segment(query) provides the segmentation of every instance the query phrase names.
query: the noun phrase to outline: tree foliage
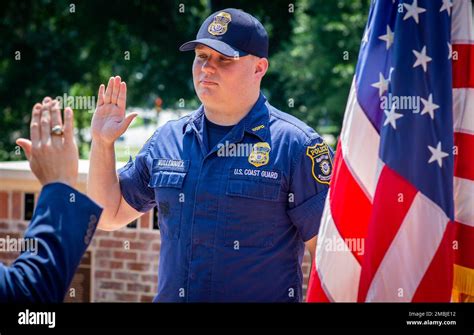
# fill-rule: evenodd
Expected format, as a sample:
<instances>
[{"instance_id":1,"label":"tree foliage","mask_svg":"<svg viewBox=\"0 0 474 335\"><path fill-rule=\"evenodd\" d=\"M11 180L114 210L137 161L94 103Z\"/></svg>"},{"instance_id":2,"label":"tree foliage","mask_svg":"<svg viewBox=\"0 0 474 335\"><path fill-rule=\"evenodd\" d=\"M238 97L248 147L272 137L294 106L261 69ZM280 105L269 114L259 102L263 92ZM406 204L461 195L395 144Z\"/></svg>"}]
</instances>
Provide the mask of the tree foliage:
<instances>
[{"instance_id":1,"label":"tree foliage","mask_svg":"<svg viewBox=\"0 0 474 335\"><path fill-rule=\"evenodd\" d=\"M45 96L95 96L99 83L105 83L111 75L119 74L128 84L128 106L152 107L157 96L162 98L164 107L178 107L183 100L187 109L199 106L192 87L191 68L193 53L179 53L178 48L181 43L194 38L201 23L211 12L228 7L240 8L258 17L268 30L270 37L270 70L263 82L264 92L274 105L306 121L314 127L329 124L339 127L353 74L362 32L368 9L368 0L339 0L257 1L175 1L171 0L155 1L64 1L39 0L35 1L0 1L0 38L3 44L0 55L0 160L25 159L17 154L15 139L21 136L28 136L31 107ZM89 128L92 112L88 110L75 110L75 116L77 129ZM350 54L347 60L342 57L345 50ZM294 107L289 106L288 99L293 99ZM86 144L80 136L81 148Z\"/></svg>"}]
</instances>

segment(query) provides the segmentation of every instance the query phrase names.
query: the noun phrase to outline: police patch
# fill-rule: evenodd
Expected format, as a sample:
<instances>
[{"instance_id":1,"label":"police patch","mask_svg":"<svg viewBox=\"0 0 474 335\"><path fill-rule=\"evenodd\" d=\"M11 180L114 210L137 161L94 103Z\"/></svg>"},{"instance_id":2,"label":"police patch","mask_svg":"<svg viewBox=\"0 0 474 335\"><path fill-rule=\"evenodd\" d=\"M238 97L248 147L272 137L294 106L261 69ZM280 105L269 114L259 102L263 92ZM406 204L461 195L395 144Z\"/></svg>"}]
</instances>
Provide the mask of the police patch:
<instances>
[{"instance_id":1,"label":"police patch","mask_svg":"<svg viewBox=\"0 0 474 335\"><path fill-rule=\"evenodd\" d=\"M311 158L312 164L312 175L316 181L322 184L329 184L331 178L332 168L332 161L330 153L329 148L326 143L319 143L312 146L308 146L306 151L306 155Z\"/></svg>"},{"instance_id":2,"label":"police patch","mask_svg":"<svg viewBox=\"0 0 474 335\"><path fill-rule=\"evenodd\" d=\"M253 166L258 167L268 164L269 160L269 153L271 150L270 145L266 142L258 142L253 145L252 150L248 158L248 162L253 165Z\"/></svg>"},{"instance_id":3,"label":"police patch","mask_svg":"<svg viewBox=\"0 0 474 335\"><path fill-rule=\"evenodd\" d=\"M217 36L225 34L227 31L227 26L231 21L231 15L228 13L224 12L220 12L215 16L213 21L208 27L208 32L212 35Z\"/></svg>"}]
</instances>

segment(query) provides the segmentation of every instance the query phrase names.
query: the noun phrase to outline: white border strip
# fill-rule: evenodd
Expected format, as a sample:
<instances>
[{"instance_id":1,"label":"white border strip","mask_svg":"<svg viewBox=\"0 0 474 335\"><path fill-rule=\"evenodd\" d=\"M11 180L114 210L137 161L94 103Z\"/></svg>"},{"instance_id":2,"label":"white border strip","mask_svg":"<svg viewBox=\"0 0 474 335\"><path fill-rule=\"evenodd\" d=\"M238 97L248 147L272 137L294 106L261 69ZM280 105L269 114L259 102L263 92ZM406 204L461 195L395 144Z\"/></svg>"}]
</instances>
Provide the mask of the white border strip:
<instances>
[{"instance_id":1,"label":"white border strip","mask_svg":"<svg viewBox=\"0 0 474 335\"><path fill-rule=\"evenodd\" d=\"M461 132L474 135L474 88L457 88L453 90L453 123L455 132Z\"/></svg>"},{"instance_id":2,"label":"white border strip","mask_svg":"<svg viewBox=\"0 0 474 335\"><path fill-rule=\"evenodd\" d=\"M342 151L346 164L349 168L353 176L357 181L372 203L381 168L379 160L379 149L380 137L375 129L358 103L356 94L355 81L353 81L345 113L341 135L341 141Z\"/></svg>"},{"instance_id":3,"label":"white border strip","mask_svg":"<svg viewBox=\"0 0 474 335\"><path fill-rule=\"evenodd\" d=\"M410 302L414 295L433 258L437 251L449 220L441 208L424 195L418 191L415 197L391 245L387 251L371 283L367 296L367 302Z\"/></svg>"},{"instance_id":4,"label":"white border strip","mask_svg":"<svg viewBox=\"0 0 474 335\"><path fill-rule=\"evenodd\" d=\"M471 0L454 0L452 10L452 20L451 43L454 44L474 44L473 12Z\"/></svg>"},{"instance_id":5,"label":"white border strip","mask_svg":"<svg viewBox=\"0 0 474 335\"><path fill-rule=\"evenodd\" d=\"M462 178L456 177L454 179L454 188L455 210L455 219L456 221L472 227L474 228L474 181Z\"/></svg>"},{"instance_id":6,"label":"white border strip","mask_svg":"<svg viewBox=\"0 0 474 335\"><path fill-rule=\"evenodd\" d=\"M339 302L353 302L357 301L361 267L357 260L348 248L339 248L339 244L332 241L343 241L333 220L330 208L330 194L328 193L322 218L317 242L316 255L316 268L323 288L326 292L327 297L332 301Z\"/></svg>"}]
</instances>

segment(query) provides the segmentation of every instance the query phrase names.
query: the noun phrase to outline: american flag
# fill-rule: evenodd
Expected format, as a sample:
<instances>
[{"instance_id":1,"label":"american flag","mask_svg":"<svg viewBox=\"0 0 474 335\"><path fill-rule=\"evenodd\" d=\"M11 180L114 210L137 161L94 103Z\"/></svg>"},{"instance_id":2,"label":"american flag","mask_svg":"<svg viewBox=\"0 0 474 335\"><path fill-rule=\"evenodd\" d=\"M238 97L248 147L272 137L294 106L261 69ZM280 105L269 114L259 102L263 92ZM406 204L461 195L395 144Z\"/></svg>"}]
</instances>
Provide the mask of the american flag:
<instances>
[{"instance_id":1,"label":"american flag","mask_svg":"<svg viewBox=\"0 0 474 335\"><path fill-rule=\"evenodd\" d=\"M472 1L454 2L452 29L452 41L453 55L456 55L456 59L453 63L453 97L454 129L454 143L458 150L458 155L455 156L454 169L455 234L455 255L453 301L458 302L474 302L474 38Z\"/></svg>"},{"instance_id":2,"label":"american flag","mask_svg":"<svg viewBox=\"0 0 474 335\"><path fill-rule=\"evenodd\" d=\"M319 231L315 262L308 290L308 301L410 302L423 301L452 301L453 279L460 293L471 294L474 286L474 84L474 57L471 0L378 0L372 2L351 90L349 96L335 160L332 179Z\"/></svg>"}]
</instances>

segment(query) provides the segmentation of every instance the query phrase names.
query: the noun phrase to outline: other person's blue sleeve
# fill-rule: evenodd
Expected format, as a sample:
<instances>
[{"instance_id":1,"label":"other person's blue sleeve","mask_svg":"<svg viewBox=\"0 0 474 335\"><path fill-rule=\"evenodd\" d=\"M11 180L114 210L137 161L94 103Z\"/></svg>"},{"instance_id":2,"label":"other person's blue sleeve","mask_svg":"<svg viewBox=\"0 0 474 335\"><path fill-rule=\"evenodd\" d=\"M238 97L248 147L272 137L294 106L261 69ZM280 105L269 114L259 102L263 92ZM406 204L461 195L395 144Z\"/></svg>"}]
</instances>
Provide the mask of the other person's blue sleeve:
<instances>
[{"instance_id":1,"label":"other person's blue sleeve","mask_svg":"<svg viewBox=\"0 0 474 335\"><path fill-rule=\"evenodd\" d=\"M62 183L52 183L43 187L32 219L25 233L24 239L29 241L30 250L25 251L8 267L0 263L0 302L59 302L63 300L82 257L91 240L102 212L101 208L86 196L74 189Z\"/></svg>"}]
</instances>

